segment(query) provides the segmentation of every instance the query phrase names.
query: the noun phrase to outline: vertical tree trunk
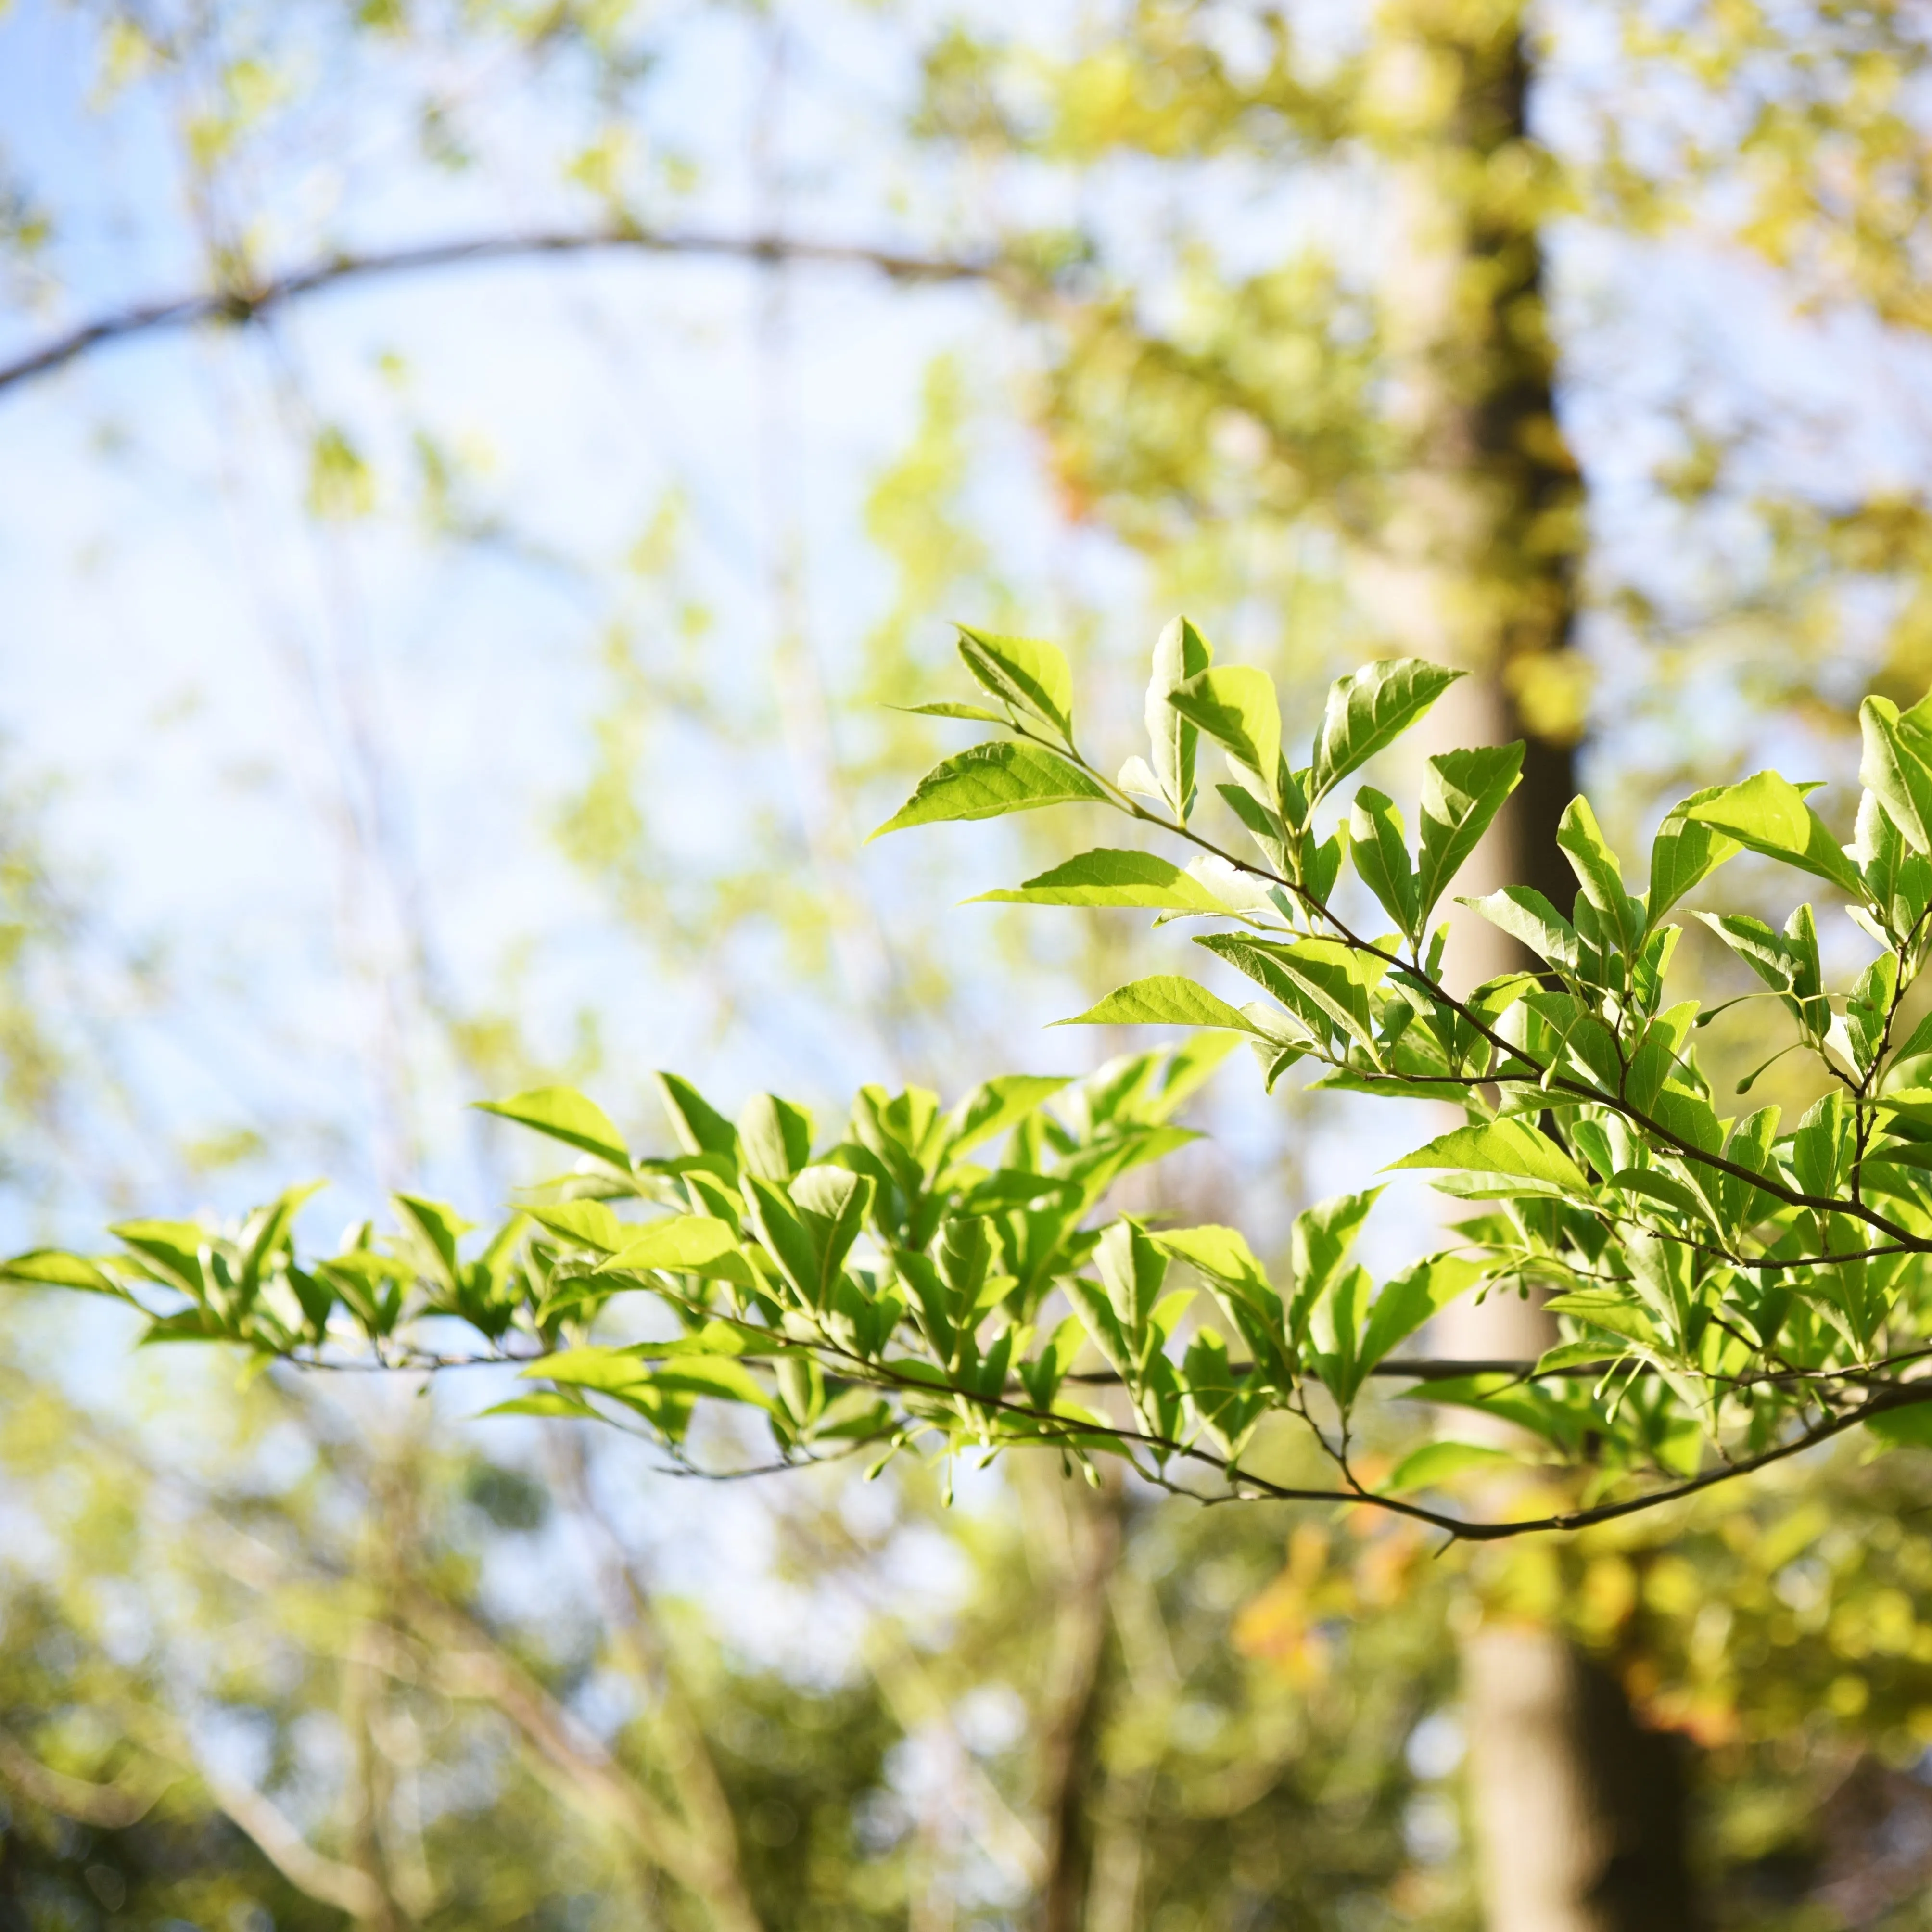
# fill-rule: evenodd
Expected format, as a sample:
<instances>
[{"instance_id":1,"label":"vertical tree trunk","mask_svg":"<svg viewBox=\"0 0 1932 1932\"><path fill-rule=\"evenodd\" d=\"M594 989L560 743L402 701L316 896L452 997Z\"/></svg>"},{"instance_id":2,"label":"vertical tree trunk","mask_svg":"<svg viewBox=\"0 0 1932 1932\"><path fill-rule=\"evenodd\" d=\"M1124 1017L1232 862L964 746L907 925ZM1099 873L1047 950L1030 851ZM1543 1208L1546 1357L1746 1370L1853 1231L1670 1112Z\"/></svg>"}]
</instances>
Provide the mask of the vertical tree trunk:
<instances>
[{"instance_id":1,"label":"vertical tree trunk","mask_svg":"<svg viewBox=\"0 0 1932 1932\"><path fill-rule=\"evenodd\" d=\"M1081 1481L1061 1482L1056 1471L1043 1477L1054 1484L1064 1528L1054 1562L1057 1588L1039 1744L1039 1806L1044 1830L1045 1857L1036 1923L1039 1932L1083 1932L1093 1862L1089 1815L1102 1704L1110 1586L1123 1550L1125 1498L1118 1471L1108 1470L1097 1494Z\"/></svg>"},{"instance_id":2,"label":"vertical tree trunk","mask_svg":"<svg viewBox=\"0 0 1932 1932\"><path fill-rule=\"evenodd\" d=\"M1617 1682L1552 1631L1515 1627L1480 1629L1463 1646L1465 1704L1471 1718L1473 1796L1482 1840L1478 1847L1489 1932L1684 1932L1693 1923L1682 1826L1684 1789L1678 1742L1640 1727Z\"/></svg>"},{"instance_id":3,"label":"vertical tree trunk","mask_svg":"<svg viewBox=\"0 0 1932 1932\"><path fill-rule=\"evenodd\" d=\"M1441 142L1407 167L1410 262L1390 306L1406 359L1418 463L1396 526L1402 551L1388 576L1395 614L1426 654L1461 663L1472 674L1442 708L1438 729L1460 743L1525 740L1522 787L1456 890L1478 894L1505 882L1530 885L1567 910L1576 886L1556 842L1560 816L1576 790L1575 750L1585 690L1573 644L1583 506L1580 477L1556 419L1538 212L1522 192L1537 164L1528 136L1528 55L1518 0L1450 14L1418 0L1408 17L1430 60L1454 62L1461 80ZM1552 1629L1489 1623L1465 1643L1463 1691L1482 1891L1489 1932L1688 1932L1695 1918L1684 1852L1682 1767L1674 1744L1639 1726L1618 1685ZM1498 1295L1478 1307L1460 1304L1440 1323L1441 1352L1473 1358L1534 1358L1554 1339L1554 1323L1531 1301ZM1492 928L1467 920L1455 932L1449 970L1465 987L1528 962Z\"/></svg>"}]
</instances>

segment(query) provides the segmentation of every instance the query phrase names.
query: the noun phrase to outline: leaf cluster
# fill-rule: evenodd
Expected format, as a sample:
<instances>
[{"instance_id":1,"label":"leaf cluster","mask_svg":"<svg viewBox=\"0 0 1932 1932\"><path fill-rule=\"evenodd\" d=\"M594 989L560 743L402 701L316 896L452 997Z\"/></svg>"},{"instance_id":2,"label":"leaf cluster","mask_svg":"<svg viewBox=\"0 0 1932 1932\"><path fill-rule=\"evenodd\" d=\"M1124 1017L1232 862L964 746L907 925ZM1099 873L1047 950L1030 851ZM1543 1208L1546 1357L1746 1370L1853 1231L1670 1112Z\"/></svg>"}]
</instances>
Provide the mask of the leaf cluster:
<instances>
[{"instance_id":1,"label":"leaf cluster","mask_svg":"<svg viewBox=\"0 0 1932 1932\"><path fill-rule=\"evenodd\" d=\"M579 1163L464 1256L465 1223L440 1204L399 1195L395 1234L362 1228L334 1256L299 1260L291 1233L299 1190L227 1232L155 1221L123 1223L112 1261L40 1252L8 1264L14 1276L129 1296L150 1310L153 1339L237 1341L271 1358L327 1364L348 1349L398 1366L512 1358L548 1387L510 1408L621 1419L682 1458L704 1400L758 1413L782 1462L917 1447L946 1456L1043 1442L1075 1462L1121 1454L1158 1482L1192 1468L1238 1496L1310 1494L1269 1480L1250 1445L1274 1418L1313 1430L1336 1468L1334 1490L1479 1538L1628 1514L1760 1466L1862 1423L1884 1436L1922 1433L1932 1230L1932 1020L1903 1018L1927 960L1932 896L1932 710L1868 700L1856 838L1839 846L1799 786L1772 771L1684 800L1664 816L1640 894L1580 797L1558 835L1578 885L1568 910L1522 886L1468 903L1523 947L1526 966L1459 995L1442 977L1452 883L1519 781L1521 746L1454 748L1424 760L1412 837L1401 807L1358 774L1424 716L1458 674L1413 658L1376 662L1335 682L1299 762L1289 755L1274 686L1177 620L1156 644L1147 698L1149 746L1109 778L1078 747L1070 670L1051 644L968 630L961 658L990 703L933 706L1003 734L941 762L882 830L1097 802L1180 852L1112 846L1082 853L993 898L1032 904L1139 908L1202 924L1193 941L1259 993L1240 1006L1192 976L1160 974L1118 988L1076 1021L1192 1029L1190 1045L1116 1061L1084 1082L1004 1076L944 1111L931 1093L865 1088L829 1142L802 1107L766 1094L730 1122L675 1076L659 1079L680 1151L640 1160L594 1103L565 1088L528 1093L491 1109L572 1148ZM1378 1189L1324 1203L1299 1217L1288 1269L1271 1274L1237 1231L1101 1212L1112 1183L1192 1137L1172 1115L1229 1048L1245 1037L1269 1086L1298 1066L1330 1089L1459 1105L1464 1121L1396 1162L1475 1208L1449 1246L1378 1284L1350 1255ZM1681 902L1747 848L1823 884L1875 950L1849 988L1827 986L1813 908L1799 904L1780 932L1742 914L1697 915L1747 965L1830 1090L1792 1125L1774 1107L1722 1115L1693 1042L1712 1010L1666 994ZM1558 1498L1546 1516L1480 1522L1451 1510L1443 1492L1484 1454L1433 1444L1371 1485L1351 1457L1352 1415L1371 1378L1408 1374L1418 1394L1507 1421ZM1536 1292L1562 1322L1562 1340L1539 1360L1459 1374L1395 1352L1455 1297ZM594 1332L605 1309L628 1295L655 1306L653 1338L613 1344ZM1204 831L1200 757L1212 746L1228 770L1212 791L1237 844ZM424 1340L443 1318L470 1331L454 1357ZM1366 934L1356 906L1372 903L1393 929Z\"/></svg>"}]
</instances>

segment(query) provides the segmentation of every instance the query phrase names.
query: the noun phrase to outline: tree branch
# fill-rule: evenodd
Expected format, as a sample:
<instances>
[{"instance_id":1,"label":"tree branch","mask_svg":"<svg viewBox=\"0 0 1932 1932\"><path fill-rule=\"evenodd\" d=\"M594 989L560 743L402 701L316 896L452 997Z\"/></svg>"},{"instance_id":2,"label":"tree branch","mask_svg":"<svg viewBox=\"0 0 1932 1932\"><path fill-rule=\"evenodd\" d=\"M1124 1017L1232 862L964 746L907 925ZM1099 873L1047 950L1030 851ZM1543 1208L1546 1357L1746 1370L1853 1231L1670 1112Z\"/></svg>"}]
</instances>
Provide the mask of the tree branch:
<instances>
[{"instance_id":1,"label":"tree branch","mask_svg":"<svg viewBox=\"0 0 1932 1932\"><path fill-rule=\"evenodd\" d=\"M215 322L247 323L280 306L346 282L371 280L483 263L618 252L730 260L758 265L789 264L867 269L901 282L1012 284L1016 272L996 260L925 256L859 244L800 240L779 235L730 236L697 231L655 232L628 226L582 231L558 230L478 237L364 254L338 254L254 284L190 292L102 314L0 366L0 392L52 372L112 342Z\"/></svg>"},{"instance_id":2,"label":"tree branch","mask_svg":"<svg viewBox=\"0 0 1932 1932\"><path fill-rule=\"evenodd\" d=\"M197 1760L196 1771L215 1803L297 1890L359 1921L370 1921L382 1912L386 1904L379 1885L367 1872L316 1852L285 1816L263 1794Z\"/></svg>"},{"instance_id":3,"label":"tree branch","mask_svg":"<svg viewBox=\"0 0 1932 1932\"><path fill-rule=\"evenodd\" d=\"M104 1829L122 1829L139 1821L152 1808L171 1780L166 1775L144 1786L124 1778L103 1784L54 1770L31 1754L10 1732L0 1728L0 1780L34 1804L87 1825Z\"/></svg>"},{"instance_id":4,"label":"tree branch","mask_svg":"<svg viewBox=\"0 0 1932 1932\"><path fill-rule=\"evenodd\" d=\"M217 1807L251 1840L287 1881L305 1895L356 1918L367 1918L376 1901L374 1886L363 1872L316 1852L275 1805L254 1788L225 1776L201 1760L171 1723L166 1725L167 1754L189 1762ZM123 1830L144 1817L173 1779L165 1772L144 1788L129 1781L99 1784L53 1770L32 1755L9 1732L0 1730L0 1780L34 1804L99 1829Z\"/></svg>"},{"instance_id":5,"label":"tree branch","mask_svg":"<svg viewBox=\"0 0 1932 1932\"><path fill-rule=\"evenodd\" d=\"M720 1859L718 1847L700 1839L625 1769L608 1749L471 1617L419 1585L406 1590L407 1615L447 1688L457 1694L480 1696L496 1706L516 1725L538 1754L566 1776L584 1798L647 1857L704 1904L718 1932L762 1932L736 1867Z\"/></svg>"},{"instance_id":6,"label":"tree branch","mask_svg":"<svg viewBox=\"0 0 1932 1932\"><path fill-rule=\"evenodd\" d=\"M595 1564L606 1599L608 1621L620 1653L628 1653L632 1675L647 1696L654 1692L660 1702L661 1718L684 1761L675 1783L676 1804L682 1823L713 1878L721 1922L756 1925L760 1922L746 1880L736 1820L710 1743L670 1649L650 1589L628 1548L592 1492L581 1439L554 1426L545 1432L556 1476L580 1522L593 1531L599 1546Z\"/></svg>"}]
</instances>

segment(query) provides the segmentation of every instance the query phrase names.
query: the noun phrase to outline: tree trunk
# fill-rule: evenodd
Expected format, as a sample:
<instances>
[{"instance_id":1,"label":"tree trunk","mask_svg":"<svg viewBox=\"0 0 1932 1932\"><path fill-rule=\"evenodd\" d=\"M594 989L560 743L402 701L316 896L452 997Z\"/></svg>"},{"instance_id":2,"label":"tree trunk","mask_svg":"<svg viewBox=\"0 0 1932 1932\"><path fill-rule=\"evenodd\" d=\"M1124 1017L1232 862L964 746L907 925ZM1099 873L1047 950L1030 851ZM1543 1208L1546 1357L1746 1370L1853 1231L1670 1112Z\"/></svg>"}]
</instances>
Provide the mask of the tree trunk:
<instances>
[{"instance_id":1,"label":"tree trunk","mask_svg":"<svg viewBox=\"0 0 1932 1932\"><path fill-rule=\"evenodd\" d=\"M1576 790L1576 752L1586 687L1573 644L1583 506L1580 477L1556 422L1540 235L1534 214L1494 184L1533 165L1526 116L1529 62L1521 8L1500 4L1454 16L1420 4L1410 16L1430 56L1454 62L1462 80L1438 147L1406 166L1408 256L1391 301L1399 353L1406 353L1417 464L1397 518L1398 552L1383 570L1386 610L1423 654L1461 664L1472 674L1439 707L1436 728L1445 742L1525 742L1522 784L1455 889L1472 896L1508 883L1532 886L1567 910L1576 884L1556 842L1560 816ZM1684 1846L1683 1768L1677 1743L1641 1729L1618 1684L1552 1629L1489 1622L1465 1642L1463 1698L1482 1893L1489 1932L1687 1932L1696 1921ZM1476 1358L1535 1357L1555 1339L1554 1322L1532 1301L1502 1294L1453 1307L1438 1323L1439 1352ZM1462 988L1531 962L1485 922L1458 918L1447 970Z\"/></svg>"},{"instance_id":2,"label":"tree trunk","mask_svg":"<svg viewBox=\"0 0 1932 1932\"><path fill-rule=\"evenodd\" d=\"M1479 1630L1463 1645L1465 1702L1471 1721L1471 1775L1488 1932L1688 1932L1694 1922L1682 1831L1684 1785L1681 1742L1639 1726L1617 1682L1552 1631L1492 1625Z\"/></svg>"},{"instance_id":3,"label":"tree trunk","mask_svg":"<svg viewBox=\"0 0 1932 1932\"><path fill-rule=\"evenodd\" d=\"M1058 1493L1040 1500L1063 1513L1054 1539L1055 1604L1039 1742L1039 1804L1044 1832L1045 1857L1036 1923L1039 1932L1083 1932L1094 1858L1089 1814L1101 1717L1109 1611L1109 1588L1123 1551L1125 1497L1118 1470L1108 1469L1098 1493L1079 1480L1061 1481L1057 1471L1043 1475Z\"/></svg>"}]
</instances>

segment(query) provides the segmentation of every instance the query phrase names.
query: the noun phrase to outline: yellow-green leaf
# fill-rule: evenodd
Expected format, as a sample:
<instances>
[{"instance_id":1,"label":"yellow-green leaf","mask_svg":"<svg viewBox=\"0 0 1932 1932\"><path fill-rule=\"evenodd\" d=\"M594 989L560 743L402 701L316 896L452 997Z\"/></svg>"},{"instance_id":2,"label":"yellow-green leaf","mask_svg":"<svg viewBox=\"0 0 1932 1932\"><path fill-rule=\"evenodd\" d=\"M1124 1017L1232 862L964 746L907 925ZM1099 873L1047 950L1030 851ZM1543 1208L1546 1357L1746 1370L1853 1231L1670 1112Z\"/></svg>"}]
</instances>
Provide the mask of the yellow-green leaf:
<instances>
[{"instance_id":1,"label":"yellow-green leaf","mask_svg":"<svg viewBox=\"0 0 1932 1932\"><path fill-rule=\"evenodd\" d=\"M1062 756L1032 744L1000 741L982 744L943 762L926 774L901 810L869 836L874 838L890 832L931 823L976 820L1064 802L1105 800L1107 794L1098 782Z\"/></svg>"},{"instance_id":2,"label":"yellow-green leaf","mask_svg":"<svg viewBox=\"0 0 1932 1932\"><path fill-rule=\"evenodd\" d=\"M1026 881L1021 888L993 891L979 896L979 902L1086 907L1129 908L1207 914L1226 913L1229 908L1187 872L1159 856L1145 852L1102 848L1083 854Z\"/></svg>"},{"instance_id":3,"label":"yellow-green leaf","mask_svg":"<svg viewBox=\"0 0 1932 1932\"><path fill-rule=\"evenodd\" d=\"M478 1109L518 1123L547 1136L591 1154L628 1172L632 1165L629 1154L621 1135L602 1108L572 1088L556 1086L528 1090L502 1102L475 1102Z\"/></svg>"},{"instance_id":4,"label":"yellow-green leaf","mask_svg":"<svg viewBox=\"0 0 1932 1932\"><path fill-rule=\"evenodd\" d=\"M1157 975L1138 980L1118 988L1082 1014L1052 1023L1054 1024L1172 1024L1225 1028L1249 1034L1256 1030L1239 1011L1198 984L1180 975Z\"/></svg>"}]
</instances>

